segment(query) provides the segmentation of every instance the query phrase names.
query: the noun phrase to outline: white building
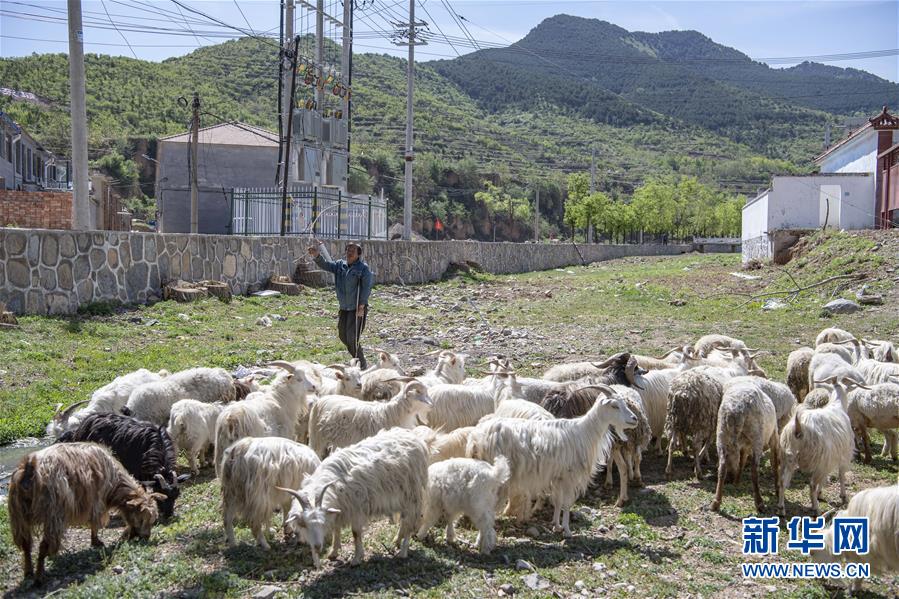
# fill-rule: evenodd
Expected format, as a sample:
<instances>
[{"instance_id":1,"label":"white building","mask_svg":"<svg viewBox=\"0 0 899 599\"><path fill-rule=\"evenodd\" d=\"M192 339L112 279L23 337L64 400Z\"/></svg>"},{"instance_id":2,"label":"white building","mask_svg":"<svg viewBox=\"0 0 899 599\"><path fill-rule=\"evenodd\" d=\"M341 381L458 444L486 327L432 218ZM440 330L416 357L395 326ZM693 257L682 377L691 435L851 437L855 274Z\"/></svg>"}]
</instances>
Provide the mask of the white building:
<instances>
[{"instance_id":1,"label":"white building","mask_svg":"<svg viewBox=\"0 0 899 599\"><path fill-rule=\"evenodd\" d=\"M821 173L804 176L778 176L773 178L771 187L746 203L742 216L742 253L744 262L754 259L778 259L781 253L798 239L801 231L826 227L840 229L863 229L885 226L886 221L878 216L881 210L877 201L881 196L881 170L877 165L878 156L899 141L899 118L890 115L885 106L882 112L816 157L814 161L819 167Z\"/></svg>"}]
</instances>

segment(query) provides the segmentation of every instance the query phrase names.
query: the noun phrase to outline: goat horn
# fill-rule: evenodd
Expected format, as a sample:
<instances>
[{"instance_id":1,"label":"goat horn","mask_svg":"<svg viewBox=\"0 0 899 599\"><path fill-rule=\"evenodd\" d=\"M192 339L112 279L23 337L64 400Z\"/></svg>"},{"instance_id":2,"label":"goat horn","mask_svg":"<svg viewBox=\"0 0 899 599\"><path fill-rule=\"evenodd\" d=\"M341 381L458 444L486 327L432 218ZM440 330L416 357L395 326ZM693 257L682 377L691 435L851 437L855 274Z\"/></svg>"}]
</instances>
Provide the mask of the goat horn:
<instances>
[{"instance_id":1,"label":"goat horn","mask_svg":"<svg viewBox=\"0 0 899 599\"><path fill-rule=\"evenodd\" d=\"M823 518L826 522L827 519L831 517L837 512L837 508L832 508L832 509L826 512L819 517Z\"/></svg>"},{"instance_id":2,"label":"goat horn","mask_svg":"<svg viewBox=\"0 0 899 599\"><path fill-rule=\"evenodd\" d=\"M854 339L849 339L834 341L832 343L841 345L851 343L855 345L858 345L859 341L858 340L853 338Z\"/></svg>"},{"instance_id":3,"label":"goat horn","mask_svg":"<svg viewBox=\"0 0 899 599\"><path fill-rule=\"evenodd\" d=\"M580 391L588 389L597 389L601 391L607 395L611 397L615 393L613 389L606 385L602 384L598 384L594 385L589 385L580 387L575 391Z\"/></svg>"},{"instance_id":4,"label":"goat horn","mask_svg":"<svg viewBox=\"0 0 899 599\"><path fill-rule=\"evenodd\" d=\"M591 365L598 369L603 369L609 367L619 358L617 357L621 354L617 354L612 356L601 362L590 362Z\"/></svg>"},{"instance_id":5,"label":"goat horn","mask_svg":"<svg viewBox=\"0 0 899 599\"><path fill-rule=\"evenodd\" d=\"M330 486L334 484L334 480L324 485L321 489L316 499L316 505L321 507L322 501L325 493Z\"/></svg>"},{"instance_id":6,"label":"goat horn","mask_svg":"<svg viewBox=\"0 0 899 599\"><path fill-rule=\"evenodd\" d=\"M681 347L676 347L655 359L663 360L668 357L672 354L679 351L681 351L684 349Z\"/></svg>"},{"instance_id":7,"label":"goat horn","mask_svg":"<svg viewBox=\"0 0 899 599\"><path fill-rule=\"evenodd\" d=\"M59 421L66 422L74 410L78 407L87 403L90 400L82 400L71 405L61 412L56 413L53 418L55 421Z\"/></svg>"},{"instance_id":8,"label":"goat horn","mask_svg":"<svg viewBox=\"0 0 899 599\"><path fill-rule=\"evenodd\" d=\"M276 489L287 493L295 497L300 503L303 509L311 509L311 506L305 496L297 491L292 489L275 486Z\"/></svg>"},{"instance_id":9,"label":"goat horn","mask_svg":"<svg viewBox=\"0 0 899 599\"><path fill-rule=\"evenodd\" d=\"M154 474L154 479L159 483L160 487L164 490L168 490L171 485L166 481L164 477L161 473Z\"/></svg>"},{"instance_id":10,"label":"goat horn","mask_svg":"<svg viewBox=\"0 0 899 599\"><path fill-rule=\"evenodd\" d=\"M382 383L383 382L409 382L417 380L415 377L396 377L388 379L383 379Z\"/></svg>"},{"instance_id":11,"label":"goat horn","mask_svg":"<svg viewBox=\"0 0 899 599\"><path fill-rule=\"evenodd\" d=\"M327 369L331 369L338 370L342 372L345 372L346 366L342 364L333 364L326 366Z\"/></svg>"},{"instance_id":12,"label":"goat horn","mask_svg":"<svg viewBox=\"0 0 899 599\"><path fill-rule=\"evenodd\" d=\"M290 372L296 372L296 367L291 363L286 361L280 360L269 362L266 365L274 367L281 368Z\"/></svg>"}]
</instances>

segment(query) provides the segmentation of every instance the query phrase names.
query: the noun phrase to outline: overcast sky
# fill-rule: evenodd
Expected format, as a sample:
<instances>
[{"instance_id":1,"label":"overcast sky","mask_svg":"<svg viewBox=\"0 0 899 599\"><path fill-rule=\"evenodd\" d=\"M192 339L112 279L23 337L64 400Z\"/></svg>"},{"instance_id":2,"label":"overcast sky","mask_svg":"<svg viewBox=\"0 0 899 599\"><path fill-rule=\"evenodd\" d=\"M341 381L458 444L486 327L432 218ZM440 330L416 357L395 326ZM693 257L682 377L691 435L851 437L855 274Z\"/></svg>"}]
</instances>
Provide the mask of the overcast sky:
<instances>
[{"instance_id":1,"label":"overcast sky","mask_svg":"<svg viewBox=\"0 0 899 599\"><path fill-rule=\"evenodd\" d=\"M454 48L446 43L433 42L417 49L417 60L426 60L473 51L474 44L507 44L520 39L545 18L561 13L606 20L627 29L652 32L693 29L759 60L893 50L899 47L899 0L875 2L859 1L759 2L718 1L710 2L680 1L633 2L580 0L426 0L417 4L416 18L429 22L431 32L458 39ZM242 34L231 28L214 23L207 16L225 24L258 33L278 36L279 2L272 0L179 0L185 9L170 0L83 0L86 51L159 60L187 53L199 46L217 43ZM0 0L0 54L4 57L67 51L66 2L61 0ZM355 51L404 55L405 49L394 46L384 35L393 20L408 18L408 0L357 0ZM888 56L848 60L817 59L835 66L861 68L889 80L899 81L899 59L894 52ZM473 42L461 41L468 37L452 17L446 5L463 17ZM298 11L298 29L315 27L308 12ZM325 0L325 6L337 13L342 11L340 0ZM791 66L781 60L771 60L772 66ZM118 26L119 32L110 26L110 20ZM204 17L189 10L202 11Z\"/></svg>"}]
</instances>

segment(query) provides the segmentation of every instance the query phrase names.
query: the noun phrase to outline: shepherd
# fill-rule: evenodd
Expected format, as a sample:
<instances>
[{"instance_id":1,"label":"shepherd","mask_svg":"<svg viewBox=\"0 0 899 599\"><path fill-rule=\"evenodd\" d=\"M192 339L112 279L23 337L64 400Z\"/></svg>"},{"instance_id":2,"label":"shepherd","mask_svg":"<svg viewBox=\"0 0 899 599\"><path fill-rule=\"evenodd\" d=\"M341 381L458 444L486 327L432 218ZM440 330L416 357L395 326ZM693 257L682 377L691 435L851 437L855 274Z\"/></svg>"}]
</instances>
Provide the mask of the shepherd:
<instances>
[{"instance_id":1,"label":"shepherd","mask_svg":"<svg viewBox=\"0 0 899 599\"><path fill-rule=\"evenodd\" d=\"M315 244L308 247L308 253L319 267L334 274L336 292L339 305L338 336L352 357L358 359L360 367L364 370L368 367L360 342L360 338L366 323L368 311L368 304L373 282L373 275L370 268L361 258L363 250L360 244L353 242L347 243L345 247L345 260L331 261L321 254L322 241L315 240Z\"/></svg>"}]
</instances>

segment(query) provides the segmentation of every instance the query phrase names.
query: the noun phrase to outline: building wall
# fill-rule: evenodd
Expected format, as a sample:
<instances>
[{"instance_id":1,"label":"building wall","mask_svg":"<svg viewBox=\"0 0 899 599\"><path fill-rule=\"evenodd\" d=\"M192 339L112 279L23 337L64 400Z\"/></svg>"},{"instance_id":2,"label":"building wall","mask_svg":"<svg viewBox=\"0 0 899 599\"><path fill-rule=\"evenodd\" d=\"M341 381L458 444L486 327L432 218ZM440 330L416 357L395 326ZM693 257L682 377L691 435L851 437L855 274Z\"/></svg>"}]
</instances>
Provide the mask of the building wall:
<instances>
[{"instance_id":1,"label":"building wall","mask_svg":"<svg viewBox=\"0 0 899 599\"><path fill-rule=\"evenodd\" d=\"M227 283L236 294L263 286L274 275L293 275L298 258L305 260L308 237L250 237L174 234L130 233L105 231L83 232L9 229L0 228L0 300L17 313L74 313L79 305L99 301L143 302L159 299L163 283L176 279L191 281L214 279ZM365 258L372 268L377 283L418 283L440 279L451 262L473 262L489 273L508 273L542 270L580 264L582 254L586 263L634 255L670 255L692 251L692 245L593 245L488 243L468 241L434 242L364 241ZM344 241L325 242L332 256L340 255Z\"/></svg>"},{"instance_id":2,"label":"building wall","mask_svg":"<svg viewBox=\"0 0 899 599\"><path fill-rule=\"evenodd\" d=\"M18 227L42 229L72 229L72 194L68 192L43 192L0 190L0 226L7 226L14 225Z\"/></svg>"},{"instance_id":3,"label":"building wall","mask_svg":"<svg viewBox=\"0 0 899 599\"><path fill-rule=\"evenodd\" d=\"M770 190L769 191L749 202L743 208L742 217L741 236L745 244L746 240L753 239L768 233L768 210Z\"/></svg>"},{"instance_id":4,"label":"building wall","mask_svg":"<svg viewBox=\"0 0 899 599\"><path fill-rule=\"evenodd\" d=\"M230 223L230 189L236 187L269 187L275 185L275 168L278 151L277 147L199 144L198 153L198 215L198 231L204 234L227 234ZM190 187L188 163L188 147L186 143L161 141L158 147L157 198L160 209L160 231L167 233L186 233L190 231Z\"/></svg>"},{"instance_id":5,"label":"building wall","mask_svg":"<svg viewBox=\"0 0 899 599\"><path fill-rule=\"evenodd\" d=\"M874 173L876 169L876 163L878 131L871 128L862 133L855 139L849 142L821 160L819 164L820 173ZM893 143L899 142L899 131L893 131Z\"/></svg>"},{"instance_id":6,"label":"building wall","mask_svg":"<svg viewBox=\"0 0 899 599\"><path fill-rule=\"evenodd\" d=\"M856 175L841 176L817 176L775 177L768 201L768 232L783 229L807 229L821 226L820 210L821 186L839 185L842 193L839 203L840 228L849 229L872 228L874 221L874 175ZM837 205L830 208L836 212Z\"/></svg>"}]
</instances>

